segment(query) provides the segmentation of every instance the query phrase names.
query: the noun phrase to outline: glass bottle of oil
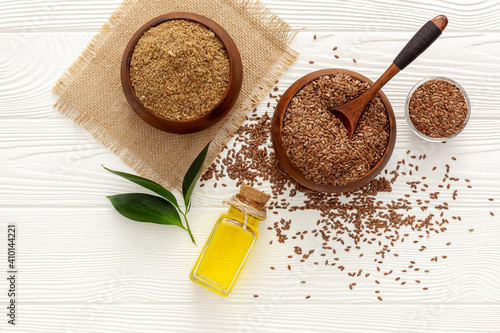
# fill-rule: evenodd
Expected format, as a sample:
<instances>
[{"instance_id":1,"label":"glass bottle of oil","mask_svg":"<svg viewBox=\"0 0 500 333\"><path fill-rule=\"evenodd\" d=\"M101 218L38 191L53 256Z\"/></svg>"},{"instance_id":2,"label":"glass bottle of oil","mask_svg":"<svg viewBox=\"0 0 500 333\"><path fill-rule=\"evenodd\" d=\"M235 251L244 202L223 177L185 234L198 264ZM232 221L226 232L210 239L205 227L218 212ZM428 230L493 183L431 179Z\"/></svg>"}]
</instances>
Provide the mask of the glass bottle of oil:
<instances>
[{"instance_id":1,"label":"glass bottle of oil","mask_svg":"<svg viewBox=\"0 0 500 333\"><path fill-rule=\"evenodd\" d=\"M231 206L227 213L221 215L215 224L190 274L190 280L224 297L228 296L233 288L242 269L259 235L258 224L267 217L265 205L271 196L242 183L239 193L226 202Z\"/></svg>"}]
</instances>

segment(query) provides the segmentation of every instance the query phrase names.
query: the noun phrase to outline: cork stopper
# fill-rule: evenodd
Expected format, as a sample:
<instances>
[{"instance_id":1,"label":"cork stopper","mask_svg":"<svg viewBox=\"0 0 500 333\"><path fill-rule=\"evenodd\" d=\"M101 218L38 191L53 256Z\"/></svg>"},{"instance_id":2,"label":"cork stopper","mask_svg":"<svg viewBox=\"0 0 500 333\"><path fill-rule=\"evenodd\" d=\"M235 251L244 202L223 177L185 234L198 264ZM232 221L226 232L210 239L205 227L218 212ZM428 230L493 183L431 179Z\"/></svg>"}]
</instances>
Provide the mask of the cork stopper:
<instances>
[{"instance_id":1,"label":"cork stopper","mask_svg":"<svg viewBox=\"0 0 500 333\"><path fill-rule=\"evenodd\" d=\"M263 206L267 203L271 196L265 193L245 184L241 184L239 195L253 201L257 203L258 205Z\"/></svg>"}]
</instances>

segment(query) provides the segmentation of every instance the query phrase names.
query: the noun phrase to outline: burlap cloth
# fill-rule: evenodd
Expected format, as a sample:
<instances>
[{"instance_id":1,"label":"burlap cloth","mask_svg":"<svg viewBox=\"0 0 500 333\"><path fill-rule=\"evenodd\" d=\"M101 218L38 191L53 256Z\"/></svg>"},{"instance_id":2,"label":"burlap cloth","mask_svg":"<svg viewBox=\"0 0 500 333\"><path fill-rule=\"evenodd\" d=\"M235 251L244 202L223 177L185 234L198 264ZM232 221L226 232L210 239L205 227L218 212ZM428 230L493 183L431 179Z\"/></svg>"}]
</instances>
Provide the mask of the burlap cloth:
<instances>
[{"instance_id":1,"label":"burlap cloth","mask_svg":"<svg viewBox=\"0 0 500 333\"><path fill-rule=\"evenodd\" d=\"M58 81L53 89L60 97L55 106L64 114L86 129L96 138L116 154L139 174L160 183L168 188L178 187L191 163L207 143L213 140L204 166L209 165L235 133L248 114L276 82L280 74L295 60L297 53L288 47L294 35L289 26L257 0L125 0L93 39L84 52ZM166 133L152 127L140 119L129 106L123 94L120 79L120 64L125 47L135 31L152 18L171 12L191 12L208 17L223 27L232 37L240 52L243 65L243 84L238 100L224 120L209 129L196 133L184 135Z\"/></svg>"}]
</instances>

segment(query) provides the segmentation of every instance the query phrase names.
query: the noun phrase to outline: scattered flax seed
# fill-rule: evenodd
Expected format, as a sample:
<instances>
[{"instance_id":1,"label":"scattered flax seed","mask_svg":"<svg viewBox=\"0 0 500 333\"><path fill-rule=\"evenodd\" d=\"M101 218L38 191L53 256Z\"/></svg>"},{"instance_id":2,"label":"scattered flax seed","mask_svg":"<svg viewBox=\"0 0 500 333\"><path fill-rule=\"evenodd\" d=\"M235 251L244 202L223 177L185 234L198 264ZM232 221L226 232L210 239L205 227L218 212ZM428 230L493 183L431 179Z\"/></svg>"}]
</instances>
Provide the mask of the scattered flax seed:
<instances>
[{"instance_id":1,"label":"scattered flax seed","mask_svg":"<svg viewBox=\"0 0 500 333\"><path fill-rule=\"evenodd\" d=\"M448 246L451 245L451 242L449 242L445 244Z\"/></svg>"},{"instance_id":2,"label":"scattered flax seed","mask_svg":"<svg viewBox=\"0 0 500 333\"><path fill-rule=\"evenodd\" d=\"M376 297L381 301L383 301L382 297L380 296Z\"/></svg>"},{"instance_id":3,"label":"scattered flax seed","mask_svg":"<svg viewBox=\"0 0 500 333\"><path fill-rule=\"evenodd\" d=\"M310 60L309 63L310 64L314 64L314 61Z\"/></svg>"},{"instance_id":4,"label":"scattered flax seed","mask_svg":"<svg viewBox=\"0 0 500 333\"><path fill-rule=\"evenodd\" d=\"M308 299L312 296L309 295L304 298Z\"/></svg>"},{"instance_id":5,"label":"scattered flax seed","mask_svg":"<svg viewBox=\"0 0 500 333\"><path fill-rule=\"evenodd\" d=\"M494 213L492 212L489 213L491 214L489 215L494 216Z\"/></svg>"},{"instance_id":6,"label":"scattered flax seed","mask_svg":"<svg viewBox=\"0 0 500 333\"><path fill-rule=\"evenodd\" d=\"M288 270L291 270L291 265L289 265L287 266Z\"/></svg>"},{"instance_id":7,"label":"scattered flax seed","mask_svg":"<svg viewBox=\"0 0 500 333\"><path fill-rule=\"evenodd\" d=\"M301 281L302 284L305 284L307 282L305 281Z\"/></svg>"},{"instance_id":8,"label":"scattered flax seed","mask_svg":"<svg viewBox=\"0 0 500 333\"><path fill-rule=\"evenodd\" d=\"M271 270L275 270L275 267L271 266L270 268Z\"/></svg>"},{"instance_id":9,"label":"scattered flax seed","mask_svg":"<svg viewBox=\"0 0 500 333\"><path fill-rule=\"evenodd\" d=\"M473 229L469 229L469 232L473 232L475 230Z\"/></svg>"},{"instance_id":10,"label":"scattered flax seed","mask_svg":"<svg viewBox=\"0 0 500 333\"><path fill-rule=\"evenodd\" d=\"M139 100L149 109L159 115L172 120L183 120L201 116L213 108L220 100L228 86L230 73L230 64L228 55L223 44L213 31L198 23L187 20L171 20L148 29L138 41L131 56L130 65L130 79L135 93Z\"/></svg>"},{"instance_id":11,"label":"scattered flax seed","mask_svg":"<svg viewBox=\"0 0 500 333\"><path fill-rule=\"evenodd\" d=\"M253 116L238 130L233 147L223 151L224 155L211 165L202 176L200 182L227 177L235 182L237 186L244 182L252 186L265 181L270 184L273 198L268 206L270 210L275 211L284 207L290 211L316 212L322 215L309 226L295 224L276 215L268 214L275 218L270 224L271 230L275 232L277 243L288 243L294 258L300 263L310 262L315 260L305 241L300 236L314 237L322 244L325 256L320 257L332 263L328 265L346 273L357 276L359 269L363 268L362 276L366 278L379 279L382 273L401 266L386 267L391 263L384 263L384 257L389 256L404 266L409 265L400 261L403 256L392 256L395 244L405 247L401 250L419 249L411 241L419 239L422 245L431 234L445 232L447 225L455 221L449 214L448 208L438 196L451 197L455 190L447 191L446 186L453 176L448 169L442 188L436 193L435 185L429 184L428 192L421 192L423 177L419 177L415 168L414 178L402 179L403 175L395 169L390 169L367 185L351 192L340 194L332 194L315 192L298 185L281 170L273 152L270 138L271 128L271 117L265 112L262 116ZM374 263L356 267L351 260L343 266L344 258L336 257L336 253L351 254L355 260L362 252ZM392 187L396 183L408 186L389 200L381 198L387 193L392 192ZM434 257L421 257L422 261L431 259L431 263L444 260L441 255ZM417 217L411 211L422 206L429 207ZM415 258L409 258L414 268L402 270L403 274L415 271ZM416 158L411 160L415 166L419 165L420 155L416 153ZM363 244L374 246L374 252L368 251ZM402 278L396 281L389 279L393 283L407 284ZM412 189L417 189L417 198L413 196ZM397 166L409 165L399 160ZM435 169L445 170L445 166L439 165ZM373 289L381 286L381 282L377 281ZM373 274L363 273L368 270L372 270ZM348 247L351 252L341 252ZM408 160L412 154L407 151ZM425 167L420 164L420 171ZM427 237L418 238L422 234Z\"/></svg>"},{"instance_id":12,"label":"scattered flax seed","mask_svg":"<svg viewBox=\"0 0 500 333\"><path fill-rule=\"evenodd\" d=\"M255 298L258 298L260 296L256 294L252 296Z\"/></svg>"},{"instance_id":13,"label":"scattered flax seed","mask_svg":"<svg viewBox=\"0 0 500 333\"><path fill-rule=\"evenodd\" d=\"M455 161L457 160L457 158L453 156L450 158Z\"/></svg>"},{"instance_id":14,"label":"scattered flax seed","mask_svg":"<svg viewBox=\"0 0 500 333\"><path fill-rule=\"evenodd\" d=\"M334 51L337 50L338 47L336 46L334 47L333 48L332 50Z\"/></svg>"},{"instance_id":15,"label":"scattered flax seed","mask_svg":"<svg viewBox=\"0 0 500 333\"><path fill-rule=\"evenodd\" d=\"M352 58L354 59L352 59L354 63L357 63L356 59Z\"/></svg>"},{"instance_id":16,"label":"scattered flax seed","mask_svg":"<svg viewBox=\"0 0 500 333\"><path fill-rule=\"evenodd\" d=\"M490 198L487 200L491 201L494 201L494 198Z\"/></svg>"},{"instance_id":17,"label":"scattered flax seed","mask_svg":"<svg viewBox=\"0 0 500 333\"><path fill-rule=\"evenodd\" d=\"M313 37L314 41L315 40L317 39L317 35L315 34Z\"/></svg>"},{"instance_id":18,"label":"scattered flax seed","mask_svg":"<svg viewBox=\"0 0 500 333\"><path fill-rule=\"evenodd\" d=\"M335 58L338 59L339 59L339 56L338 55L334 55Z\"/></svg>"}]
</instances>

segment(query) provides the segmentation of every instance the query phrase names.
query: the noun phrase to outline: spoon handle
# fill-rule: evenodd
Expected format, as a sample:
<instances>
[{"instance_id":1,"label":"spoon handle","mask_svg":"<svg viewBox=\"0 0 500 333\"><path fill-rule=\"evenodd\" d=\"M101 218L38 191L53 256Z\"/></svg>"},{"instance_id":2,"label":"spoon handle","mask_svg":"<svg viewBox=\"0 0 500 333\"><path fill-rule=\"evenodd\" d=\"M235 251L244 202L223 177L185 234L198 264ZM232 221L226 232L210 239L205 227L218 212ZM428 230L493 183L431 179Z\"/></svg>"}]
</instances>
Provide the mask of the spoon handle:
<instances>
[{"instance_id":1,"label":"spoon handle","mask_svg":"<svg viewBox=\"0 0 500 333\"><path fill-rule=\"evenodd\" d=\"M441 34L448 22L447 17L443 15L439 15L425 24L412 38L406 45L394 60L393 62L401 71L412 62L432 44Z\"/></svg>"},{"instance_id":2,"label":"spoon handle","mask_svg":"<svg viewBox=\"0 0 500 333\"><path fill-rule=\"evenodd\" d=\"M442 34L442 32L448 23L447 17L443 15L439 15L425 24L411 39L397 56L391 65L377 81L369 88L364 97L367 103L371 100L374 95L393 77L407 66L421 54Z\"/></svg>"}]
</instances>

